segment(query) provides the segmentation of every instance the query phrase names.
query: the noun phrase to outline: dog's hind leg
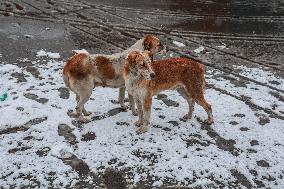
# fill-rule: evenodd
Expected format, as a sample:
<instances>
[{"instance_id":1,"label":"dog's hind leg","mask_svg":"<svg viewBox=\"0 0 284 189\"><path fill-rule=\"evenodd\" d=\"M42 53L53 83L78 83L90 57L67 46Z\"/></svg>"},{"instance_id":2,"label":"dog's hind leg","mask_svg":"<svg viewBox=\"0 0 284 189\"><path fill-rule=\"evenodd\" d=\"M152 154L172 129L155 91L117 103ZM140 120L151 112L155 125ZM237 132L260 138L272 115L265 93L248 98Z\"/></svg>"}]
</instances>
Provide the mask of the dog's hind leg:
<instances>
[{"instance_id":1,"label":"dog's hind leg","mask_svg":"<svg viewBox=\"0 0 284 189\"><path fill-rule=\"evenodd\" d=\"M119 89L119 95L118 100L120 105L123 110L127 110L127 108L124 103L125 95L125 86L121 87Z\"/></svg>"},{"instance_id":2,"label":"dog's hind leg","mask_svg":"<svg viewBox=\"0 0 284 189\"><path fill-rule=\"evenodd\" d=\"M207 113L208 116L207 123L208 124L210 125L211 124L214 122L213 119L212 109L210 104L208 104L203 95L203 94L197 98L196 99L197 104L198 104L203 107L203 108Z\"/></svg>"},{"instance_id":3,"label":"dog's hind leg","mask_svg":"<svg viewBox=\"0 0 284 189\"><path fill-rule=\"evenodd\" d=\"M202 87L195 87L195 92L193 97L197 104L201 106L206 112L208 116L207 120L207 124L209 124L209 125L213 123L213 117L211 105L208 103L207 102L204 97L204 86L200 86Z\"/></svg>"},{"instance_id":4,"label":"dog's hind leg","mask_svg":"<svg viewBox=\"0 0 284 189\"><path fill-rule=\"evenodd\" d=\"M88 116L92 114L91 112L86 110L84 104L83 107L82 112L84 116ZM90 98L89 96L88 100ZM76 102L79 103L79 101Z\"/></svg>"},{"instance_id":5,"label":"dog's hind leg","mask_svg":"<svg viewBox=\"0 0 284 189\"><path fill-rule=\"evenodd\" d=\"M93 90L86 90L82 95L81 93L80 99L76 108L77 112L77 113L79 116L79 121L84 122L89 122L90 120L90 119L84 116L86 112L84 114L84 111L86 111L84 107L84 105L89 99L91 95L92 91ZM84 115L81 114L83 113Z\"/></svg>"},{"instance_id":6,"label":"dog's hind leg","mask_svg":"<svg viewBox=\"0 0 284 189\"><path fill-rule=\"evenodd\" d=\"M92 93L94 86L93 82L90 81L92 80L86 80L77 85L76 90L76 94L78 94L79 98L76 109L77 113L78 116L79 114L79 121L84 122L86 122L91 121L86 117L84 115L89 112L87 112L84 107L85 104L89 99Z\"/></svg>"},{"instance_id":7,"label":"dog's hind leg","mask_svg":"<svg viewBox=\"0 0 284 189\"><path fill-rule=\"evenodd\" d=\"M81 115L78 115L76 108L75 111L74 111L69 115L72 117L77 117ZM76 100L78 106L79 98L80 99L79 95L75 93L76 95ZM73 92L74 92L74 91L73 90ZM77 106L76 106L76 107L77 107Z\"/></svg>"},{"instance_id":8,"label":"dog's hind leg","mask_svg":"<svg viewBox=\"0 0 284 189\"><path fill-rule=\"evenodd\" d=\"M196 85L194 86L186 85L185 89L191 94L191 96L196 103L202 107L206 111L208 116L207 123L208 124L212 124L213 122L213 118L211 106L212 105L208 104L204 97L204 93L205 81L203 85Z\"/></svg>"},{"instance_id":9,"label":"dog's hind leg","mask_svg":"<svg viewBox=\"0 0 284 189\"><path fill-rule=\"evenodd\" d=\"M72 117L76 117L80 116L80 114L77 110L77 108L76 109L76 110L72 112L71 112L70 116ZM87 111L83 105L83 107L82 112L84 116L87 116L91 115L91 112ZM76 98L77 106L75 107L78 107L78 106L80 99L80 95L76 94Z\"/></svg>"},{"instance_id":10,"label":"dog's hind leg","mask_svg":"<svg viewBox=\"0 0 284 189\"><path fill-rule=\"evenodd\" d=\"M182 117L185 119L190 119L192 118L192 114L194 110L194 107L195 103L193 99L192 99L190 94L188 93L184 87L177 89L177 92L187 101L189 108L189 110L187 114Z\"/></svg>"}]
</instances>

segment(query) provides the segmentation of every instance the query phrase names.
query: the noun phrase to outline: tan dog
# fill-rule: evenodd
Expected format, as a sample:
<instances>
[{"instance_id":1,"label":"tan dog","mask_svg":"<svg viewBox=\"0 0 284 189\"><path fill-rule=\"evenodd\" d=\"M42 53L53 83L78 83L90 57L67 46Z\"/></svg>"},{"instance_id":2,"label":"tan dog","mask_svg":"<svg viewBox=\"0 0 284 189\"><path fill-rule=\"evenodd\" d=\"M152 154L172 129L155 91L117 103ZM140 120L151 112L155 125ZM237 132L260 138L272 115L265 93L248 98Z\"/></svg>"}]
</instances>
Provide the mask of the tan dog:
<instances>
[{"instance_id":1,"label":"tan dog","mask_svg":"<svg viewBox=\"0 0 284 189\"><path fill-rule=\"evenodd\" d=\"M122 108L126 110L126 106L124 105L125 91L125 83L122 75L125 59L129 52L135 50L139 51L148 50L151 52L151 57L153 60L153 55L161 50L162 46L159 39L152 35L147 35L147 36L139 40L132 46L128 49L121 53L117 53L110 55L97 54L81 53L76 54L68 60L63 70L63 75L64 81L67 87L76 94L76 100L77 102L76 111L71 114L74 116L79 116L79 120L83 122L87 122L91 120L84 116L92 114L85 110L84 105L89 99L91 95L94 88L98 86L108 87L119 88L119 95L118 100ZM135 106L131 96L129 97L130 105L131 110L132 108L132 113L135 114Z\"/></svg>"},{"instance_id":2,"label":"tan dog","mask_svg":"<svg viewBox=\"0 0 284 189\"><path fill-rule=\"evenodd\" d=\"M151 52L145 51L142 53L137 51L133 51L128 55L124 69L125 86L128 91L128 93L132 95L138 107L139 120L134 124L141 127L135 131L139 134L148 131L148 126L150 119L152 100L152 96L153 96L164 90L175 89L187 101L189 108L189 112L183 117L187 119L191 119L195 102L204 108L208 115L207 124L213 124L213 118L211 105L207 103L204 97L205 80L204 73L204 66L193 59L185 58L172 58L151 62L150 57Z\"/></svg>"}]
</instances>

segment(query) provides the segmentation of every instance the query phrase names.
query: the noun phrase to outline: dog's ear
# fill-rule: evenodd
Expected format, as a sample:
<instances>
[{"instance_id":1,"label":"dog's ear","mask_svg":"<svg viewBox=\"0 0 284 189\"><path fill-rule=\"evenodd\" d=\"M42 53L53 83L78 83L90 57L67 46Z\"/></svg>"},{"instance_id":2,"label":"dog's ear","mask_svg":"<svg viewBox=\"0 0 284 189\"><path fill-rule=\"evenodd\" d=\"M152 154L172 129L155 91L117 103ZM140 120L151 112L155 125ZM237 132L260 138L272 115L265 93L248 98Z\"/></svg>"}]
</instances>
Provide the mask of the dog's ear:
<instances>
[{"instance_id":1,"label":"dog's ear","mask_svg":"<svg viewBox=\"0 0 284 189\"><path fill-rule=\"evenodd\" d=\"M134 65L136 62L137 55L140 53L136 51L133 51L131 52L127 55L126 59L130 65Z\"/></svg>"},{"instance_id":2,"label":"dog's ear","mask_svg":"<svg viewBox=\"0 0 284 189\"><path fill-rule=\"evenodd\" d=\"M143 43L144 51L146 50L150 51L152 49L153 45L153 36L149 35L145 36Z\"/></svg>"},{"instance_id":3,"label":"dog's ear","mask_svg":"<svg viewBox=\"0 0 284 189\"><path fill-rule=\"evenodd\" d=\"M153 62L153 53L150 51L148 50L146 50L142 53L151 59L151 62Z\"/></svg>"}]
</instances>

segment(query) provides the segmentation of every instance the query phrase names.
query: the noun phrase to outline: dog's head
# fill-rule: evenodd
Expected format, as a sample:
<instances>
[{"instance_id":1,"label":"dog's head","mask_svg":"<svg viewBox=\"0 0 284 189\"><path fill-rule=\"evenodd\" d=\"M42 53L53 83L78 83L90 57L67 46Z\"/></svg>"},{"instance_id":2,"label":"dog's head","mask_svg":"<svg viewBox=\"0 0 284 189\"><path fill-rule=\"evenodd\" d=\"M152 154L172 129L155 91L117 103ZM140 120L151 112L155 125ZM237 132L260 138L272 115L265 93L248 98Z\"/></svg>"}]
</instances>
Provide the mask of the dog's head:
<instances>
[{"instance_id":1,"label":"dog's head","mask_svg":"<svg viewBox=\"0 0 284 189\"><path fill-rule=\"evenodd\" d=\"M164 48L164 47L161 42L160 39L153 35L146 35L144 38L143 44L144 48L144 51L150 51L152 55L157 53L165 49Z\"/></svg>"},{"instance_id":2,"label":"dog's head","mask_svg":"<svg viewBox=\"0 0 284 189\"><path fill-rule=\"evenodd\" d=\"M129 53L126 60L126 65L127 71L134 74L134 75L138 75L143 77L149 80L153 79L155 76L155 74L151 66L151 60L150 56L151 52L149 51L145 51L142 53L137 51L133 51Z\"/></svg>"}]
</instances>

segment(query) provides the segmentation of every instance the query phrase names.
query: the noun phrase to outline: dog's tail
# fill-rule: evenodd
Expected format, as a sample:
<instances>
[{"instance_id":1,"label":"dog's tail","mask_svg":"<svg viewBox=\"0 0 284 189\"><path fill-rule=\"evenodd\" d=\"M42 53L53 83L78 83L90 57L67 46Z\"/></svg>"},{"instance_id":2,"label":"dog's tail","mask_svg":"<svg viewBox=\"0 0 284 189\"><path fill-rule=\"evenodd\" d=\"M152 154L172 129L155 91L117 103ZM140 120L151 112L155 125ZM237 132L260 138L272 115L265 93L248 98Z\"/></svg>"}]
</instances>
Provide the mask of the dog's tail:
<instances>
[{"instance_id":1,"label":"dog's tail","mask_svg":"<svg viewBox=\"0 0 284 189\"><path fill-rule=\"evenodd\" d=\"M66 86L66 87L70 88L69 76L64 74L63 72L63 79Z\"/></svg>"}]
</instances>

